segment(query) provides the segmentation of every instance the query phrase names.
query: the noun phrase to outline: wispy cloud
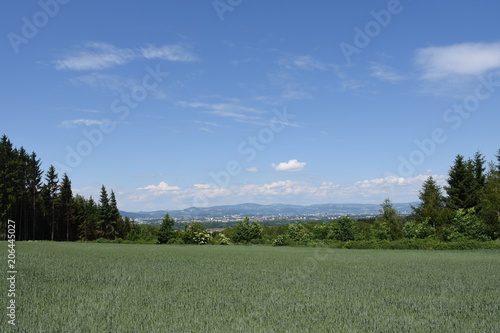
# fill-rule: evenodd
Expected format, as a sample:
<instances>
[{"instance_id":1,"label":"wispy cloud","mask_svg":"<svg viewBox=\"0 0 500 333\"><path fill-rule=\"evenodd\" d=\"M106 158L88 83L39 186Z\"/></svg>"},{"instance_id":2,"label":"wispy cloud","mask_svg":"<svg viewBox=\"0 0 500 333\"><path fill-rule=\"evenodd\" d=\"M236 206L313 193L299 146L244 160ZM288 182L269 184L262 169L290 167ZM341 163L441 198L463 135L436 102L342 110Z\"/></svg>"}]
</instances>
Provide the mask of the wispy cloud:
<instances>
[{"instance_id":1,"label":"wispy cloud","mask_svg":"<svg viewBox=\"0 0 500 333\"><path fill-rule=\"evenodd\" d=\"M121 49L106 43L92 42L88 42L70 52L70 54L55 61L55 67L59 70L73 70L77 71L96 70L100 70L119 65L123 65L127 63L136 56L134 51L130 49Z\"/></svg>"},{"instance_id":2,"label":"wispy cloud","mask_svg":"<svg viewBox=\"0 0 500 333\"><path fill-rule=\"evenodd\" d=\"M198 128L202 131L204 131L211 134L215 134L217 132L213 129L216 128L225 127L227 126L213 122L202 121L198 120L194 120L193 122L197 124L202 125Z\"/></svg>"},{"instance_id":3,"label":"wispy cloud","mask_svg":"<svg viewBox=\"0 0 500 333\"><path fill-rule=\"evenodd\" d=\"M317 70L324 71L329 69L333 67L332 65L322 62L309 55L303 56L290 56L282 58L278 60L278 64L288 69L311 70Z\"/></svg>"},{"instance_id":4,"label":"wispy cloud","mask_svg":"<svg viewBox=\"0 0 500 333\"><path fill-rule=\"evenodd\" d=\"M96 72L80 76L70 79L70 83L77 84L83 83L93 88L109 90L113 92L117 92L121 93L125 90L129 90L133 88L139 84L136 80L116 75L115 75Z\"/></svg>"},{"instance_id":5,"label":"wispy cloud","mask_svg":"<svg viewBox=\"0 0 500 333\"><path fill-rule=\"evenodd\" d=\"M235 121L247 123L253 123L257 122L262 119L260 115L267 113L264 111L256 108L248 107L238 103L212 103L192 102L178 101L177 105L188 108L200 109L200 111L204 113L226 118L229 118Z\"/></svg>"},{"instance_id":6,"label":"wispy cloud","mask_svg":"<svg viewBox=\"0 0 500 333\"><path fill-rule=\"evenodd\" d=\"M172 61L188 62L197 61L198 59L188 48L182 45L165 45L160 47L152 46L152 45L145 48L141 48L142 56L147 59L161 59L165 60Z\"/></svg>"},{"instance_id":7,"label":"wispy cloud","mask_svg":"<svg viewBox=\"0 0 500 333\"><path fill-rule=\"evenodd\" d=\"M76 126L82 125L86 126L99 125L103 124L103 120L87 119L76 119L74 120L66 120L61 123L62 128L63 127L70 128L78 127Z\"/></svg>"},{"instance_id":8,"label":"wispy cloud","mask_svg":"<svg viewBox=\"0 0 500 333\"><path fill-rule=\"evenodd\" d=\"M415 60L416 63L422 71L421 78L425 80L436 80L445 79L456 76L475 76L480 75L486 72L500 68L500 42L495 43L465 43L446 46L422 48L417 50Z\"/></svg>"},{"instance_id":9,"label":"wispy cloud","mask_svg":"<svg viewBox=\"0 0 500 333\"><path fill-rule=\"evenodd\" d=\"M278 164L272 164L272 168L277 171L294 172L300 171L304 169L307 163L303 162L299 162L296 158L291 160L287 162L283 162Z\"/></svg>"},{"instance_id":10,"label":"wispy cloud","mask_svg":"<svg viewBox=\"0 0 500 333\"><path fill-rule=\"evenodd\" d=\"M125 48L119 48L111 44L99 42L87 42L68 51L58 59L54 61L55 67L58 70L87 71L97 71L120 65L124 65L137 58L154 59L159 59L178 62L190 62L198 60L196 56L185 46L176 44L159 46L159 47L151 45L144 48L137 49Z\"/></svg>"},{"instance_id":11,"label":"wispy cloud","mask_svg":"<svg viewBox=\"0 0 500 333\"><path fill-rule=\"evenodd\" d=\"M378 63L372 63L371 67L370 68L371 72L371 76L386 82L395 83L408 79L410 77L399 74L398 74L396 70L390 66L384 64Z\"/></svg>"},{"instance_id":12,"label":"wispy cloud","mask_svg":"<svg viewBox=\"0 0 500 333\"><path fill-rule=\"evenodd\" d=\"M259 169L256 167L251 167L244 170L246 172L254 173L259 172Z\"/></svg>"}]
</instances>

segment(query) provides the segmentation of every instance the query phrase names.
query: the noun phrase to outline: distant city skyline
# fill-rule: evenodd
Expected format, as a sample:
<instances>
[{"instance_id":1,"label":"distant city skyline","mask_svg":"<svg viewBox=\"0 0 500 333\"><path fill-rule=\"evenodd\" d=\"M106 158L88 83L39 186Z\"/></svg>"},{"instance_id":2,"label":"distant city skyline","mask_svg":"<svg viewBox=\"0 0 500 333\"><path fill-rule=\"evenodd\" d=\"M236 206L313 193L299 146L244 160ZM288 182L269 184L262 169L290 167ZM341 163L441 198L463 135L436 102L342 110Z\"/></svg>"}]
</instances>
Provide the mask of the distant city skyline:
<instances>
[{"instance_id":1,"label":"distant city skyline","mask_svg":"<svg viewBox=\"0 0 500 333\"><path fill-rule=\"evenodd\" d=\"M45 171L53 163L60 176L68 172L74 193L97 199L102 185L115 192L121 211L176 210L194 206L211 206L252 202L262 204L380 203L387 197L393 202L415 202L422 184L431 174L442 187L446 183L447 173L457 153L471 158L479 149L490 162L500 147L500 112L500 73L499 2L491 0L476 2L398 0L343 2L320 0L308 2L193 1L172 2L144 1L96 1L42 0L35 2L9 2L0 15L3 57L0 96L3 102L0 134L6 134L15 146L38 153Z\"/></svg>"}]
</instances>

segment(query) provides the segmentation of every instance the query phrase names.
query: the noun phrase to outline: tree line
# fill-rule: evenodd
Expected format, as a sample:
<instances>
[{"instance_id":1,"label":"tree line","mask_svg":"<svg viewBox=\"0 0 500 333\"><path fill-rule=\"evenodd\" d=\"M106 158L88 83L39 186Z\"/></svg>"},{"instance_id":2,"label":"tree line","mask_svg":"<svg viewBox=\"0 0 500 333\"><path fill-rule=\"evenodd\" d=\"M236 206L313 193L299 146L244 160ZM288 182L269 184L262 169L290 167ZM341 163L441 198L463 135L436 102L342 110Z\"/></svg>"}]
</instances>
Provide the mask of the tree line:
<instances>
[{"instance_id":1,"label":"tree line","mask_svg":"<svg viewBox=\"0 0 500 333\"><path fill-rule=\"evenodd\" d=\"M115 195L113 191L108 195L106 188L102 185L99 202L95 202L92 197L86 198L72 192L71 181L66 173L60 179L53 165L44 173L41 167L41 161L33 151L30 155L24 148L15 148L7 136L3 135L0 142L0 231L3 240L6 236L6 227L8 219L16 221L16 240L39 240L70 241L81 240L90 241L100 238L110 239L125 238L131 232L137 232L138 227L128 218L122 218L118 209Z\"/></svg>"},{"instance_id":2,"label":"tree line","mask_svg":"<svg viewBox=\"0 0 500 333\"><path fill-rule=\"evenodd\" d=\"M404 239L431 239L444 242L467 240L485 241L500 239L500 149L495 157L496 161L488 164L484 156L479 151L470 159L458 154L448 173L447 186L440 187L432 176L423 183L419 196L420 201L409 216L403 217L394 209L390 200L386 199L381 205L378 218L353 220L348 216L327 222L314 222L267 226L245 219L233 227L226 228L221 232L209 233L204 223L185 224L180 230L175 230L175 221L167 215L163 218L161 226L139 225L129 218L121 216L118 209L115 194L102 185L99 201L73 194L69 177L65 173L60 180L53 165L44 173L41 168L41 162L35 153L28 154L23 147L15 149L5 134L0 140L0 231L2 238L6 237L7 219L16 221L16 240L93 241L119 241L185 244L271 243L275 245L301 244L336 241L342 242L379 240L384 241L396 241Z\"/></svg>"},{"instance_id":3,"label":"tree line","mask_svg":"<svg viewBox=\"0 0 500 333\"><path fill-rule=\"evenodd\" d=\"M324 223L316 222L297 223L275 226L263 226L256 222L250 222L248 218L240 222L234 227L229 227L220 232L208 234L201 224L197 224L195 233L206 233L206 240L200 243L224 244L235 243L265 243L277 245L331 245L335 242L375 242L379 241L394 242L408 240L426 240L436 242L486 241L500 239L500 149L496 156L496 162L491 162L488 167L484 156L479 151L471 158L467 159L461 155L457 155L453 164L449 171L446 186L442 187L438 185L435 179L431 176L424 182L419 193L420 203L412 208L412 214L402 217L393 206L390 200L386 199L381 205L380 214L372 219L361 219L355 220L347 216ZM176 244L197 243L195 239L186 237L187 232L173 230L174 222L167 214L160 228L159 242Z\"/></svg>"}]
</instances>

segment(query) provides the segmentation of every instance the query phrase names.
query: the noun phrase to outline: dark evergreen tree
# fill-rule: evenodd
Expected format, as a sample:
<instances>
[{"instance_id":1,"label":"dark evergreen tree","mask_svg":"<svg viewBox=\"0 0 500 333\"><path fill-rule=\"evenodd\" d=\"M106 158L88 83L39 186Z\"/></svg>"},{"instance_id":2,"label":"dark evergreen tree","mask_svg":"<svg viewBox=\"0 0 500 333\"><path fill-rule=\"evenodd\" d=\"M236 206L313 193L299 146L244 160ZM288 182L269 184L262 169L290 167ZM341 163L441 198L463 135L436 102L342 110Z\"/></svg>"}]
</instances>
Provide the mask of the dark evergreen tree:
<instances>
[{"instance_id":1,"label":"dark evergreen tree","mask_svg":"<svg viewBox=\"0 0 500 333\"><path fill-rule=\"evenodd\" d=\"M28 162L28 167L27 186L29 193L29 199L31 207L32 233L32 239L35 240L36 238L37 216L37 204L40 200L40 194L41 184L43 172L41 169L41 161L37 157L34 151L30 156Z\"/></svg>"},{"instance_id":2,"label":"dark evergreen tree","mask_svg":"<svg viewBox=\"0 0 500 333\"><path fill-rule=\"evenodd\" d=\"M19 171L17 167L17 153L13 148L12 144L5 134L0 140L0 223L2 234L6 237L6 227L8 219L15 219L13 208L14 209L18 193L15 192L19 187L20 182L19 175Z\"/></svg>"},{"instance_id":3,"label":"dark evergreen tree","mask_svg":"<svg viewBox=\"0 0 500 333\"><path fill-rule=\"evenodd\" d=\"M445 206L444 198L441 191L441 187L435 181L431 175L423 184L420 192L419 193L420 204L416 207L412 207L414 214L417 223L428 223L435 228L439 228L446 224L448 215Z\"/></svg>"},{"instance_id":4,"label":"dark evergreen tree","mask_svg":"<svg viewBox=\"0 0 500 333\"><path fill-rule=\"evenodd\" d=\"M500 149L499 149L496 156L497 160L496 169L497 172L500 172Z\"/></svg>"},{"instance_id":5,"label":"dark evergreen tree","mask_svg":"<svg viewBox=\"0 0 500 333\"><path fill-rule=\"evenodd\" d=\"M76 213L75 214L77 222L79 234L79 239L86 241L92 241L98 238L99 233L98 229L99 213L99 209L92 197L91 196L88 200L77 194L73 201L74 203Z\"/></svg>"},{"instance_id":6,"label":"dark evergreen tree","mask_svg":"<svg viewBox=\"0 0 500 333\"><path fill-rule=\"evenodd\" d=\"M472 163L472 165L474 176L473 188L470 188L471 204L479 214L480 208L479 206L481 194L486 182L486 161L483 155L479 151L474 155L474 159L468 163Z\"/></svg>"},{"instance_id":7,"label":"dark evergreen tree","mask_svg":"<svg viewBox=\"0 0 500 333\"><path fill-rule=\"evenodd\" d=\"M484 222L487 234L490 238L495 239L500 238L500 173L499 169L500 163L500 149L497 156L499 159L499 166L493 166L487 177L486 183L481 192L479 208L479 215Z\"/></svg>"},{"instance_id":8,"label":"dark evergreen tree","mask_svg":"<svg viewBox=\"0 0 500 333\"><path fill-rule=\"evenodd\" d=\"M57 209L59 202L59 184L58 175L56 172L55 167L51 165L46 175L45 180L46 182L43 186L43 198L44 202L45 214L47 220L50 227L50 239L54 240L56 230L57 226Z\"/></svg>"},{"instance_id":9,"label":"dark evergreen tree","mask_svg":"<svg viewBox=\"0 0 500 333\"><path fill-rule=\"evenodd\" d=\"M100 237L111 239L113 238L114 230L112 229L111 216L111 208L108 196L107 191L104 185L102 185L101 189L99 205L99 221L98 226L99 224Z\"/></svg>"},{"instance_id":10,"label":"dark evergreen tree","mask_svg":"<svg viewBox=\"0 0 500 333\"><path fill-rule=\"evenodd\" d=\"M73 229L73 213L72 196L71 182L67 174L65 173L62 180L60 188L60 203L61 215L60 213L61 221L60 230L65 229L65 237L66 241L72 240Z\"/></svg>"},{"instance_id":11,"label":"dark evergreen tree","mask_svg":"<svg viewBox=\"0 0 500 333\"><path fill-rule=\"evenodd\" d=\"M28 172L28 164L29 156L23 146L18 149L15 149L15 166L19 181L15 193L16 199L14 217L17 221L16 226L16 232L18 235L19 239L26 239L29 231L28 228L28 213L29 191L27 184Z\"/></svg>"},{"instance_id":12,"label":"dark evergreen tree","mask_svg":"<svg viewBox=\"0 0 500 333\"><path fill-rule=\"evenodd\" d=\"M167 213L162 220L162 222L157 234L158 242L162 244L167 242L171 239L175 237L174 227L175 223L174 219L170 218L169 214Z\"/></svg>"},{"instance_id":13,"label":"dark evergreen tree","mask_svg":"<svg viewBox=\"0 0 500 333\"><path fill-rule=\"evenodd\" d=\"M457 155L453 165L449 172L449 176L447 180L449 186L444 186L448 196L446 199L446 206L453 210L473 208L477 203L473 195L471 195L471 189L476 189L476 183L474 173L474 164L470 161L465 161L463 155Z\"/></svg>"}]
</instances>

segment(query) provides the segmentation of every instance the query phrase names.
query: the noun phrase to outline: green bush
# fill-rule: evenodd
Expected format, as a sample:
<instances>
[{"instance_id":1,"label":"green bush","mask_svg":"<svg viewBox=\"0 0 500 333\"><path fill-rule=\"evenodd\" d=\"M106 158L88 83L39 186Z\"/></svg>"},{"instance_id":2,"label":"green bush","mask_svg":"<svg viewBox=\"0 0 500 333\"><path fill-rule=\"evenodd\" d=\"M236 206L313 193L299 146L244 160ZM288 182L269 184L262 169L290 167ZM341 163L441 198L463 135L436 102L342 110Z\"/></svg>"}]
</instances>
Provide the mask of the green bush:
<instances>
[{"instance_id":1,"label":"green bush","mask_svg":"<svg viewBox=\"0 0 500 333\"><path fill-rule=\"evenodd\" d=\"M273 246L285 246L290 245L291 242L290 241L285 235L278 235L278 236L273 242Z\"/></svg>"}]
</instances>

